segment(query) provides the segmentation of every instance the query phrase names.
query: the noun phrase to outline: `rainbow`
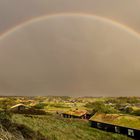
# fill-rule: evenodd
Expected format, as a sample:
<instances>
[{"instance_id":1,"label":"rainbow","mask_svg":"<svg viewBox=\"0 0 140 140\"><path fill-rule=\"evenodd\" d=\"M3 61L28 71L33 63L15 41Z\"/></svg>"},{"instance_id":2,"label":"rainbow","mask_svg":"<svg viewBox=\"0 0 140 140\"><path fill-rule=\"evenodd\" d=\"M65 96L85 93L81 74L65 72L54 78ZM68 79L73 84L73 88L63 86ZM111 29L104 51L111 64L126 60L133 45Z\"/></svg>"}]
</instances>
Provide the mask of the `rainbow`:
<instances>
[{"instance_id":1,"label":"rainbow","mask_svg":"<svg viewBox=\"0 0 140 140\"><path fill-rule=\"evenodd\" d=\"M55 14L47 15L35 18L28 20L16 26L0 35L0 40L1 40L5 38L9 35L13 33L17 30L19 30L24 27L26 27L26 26L35 22L37 22L45 19L49 19L57 17L67 16L71 17L72 16L84 17L88 18L92 18L99 21L110 24L111 25L121 29L136 37L136 38L140 39L140 34L131 28L120 23L110 19L103 17L91 14L79 13L57 13L59 14Z\"/></svg>"}]
</instances>

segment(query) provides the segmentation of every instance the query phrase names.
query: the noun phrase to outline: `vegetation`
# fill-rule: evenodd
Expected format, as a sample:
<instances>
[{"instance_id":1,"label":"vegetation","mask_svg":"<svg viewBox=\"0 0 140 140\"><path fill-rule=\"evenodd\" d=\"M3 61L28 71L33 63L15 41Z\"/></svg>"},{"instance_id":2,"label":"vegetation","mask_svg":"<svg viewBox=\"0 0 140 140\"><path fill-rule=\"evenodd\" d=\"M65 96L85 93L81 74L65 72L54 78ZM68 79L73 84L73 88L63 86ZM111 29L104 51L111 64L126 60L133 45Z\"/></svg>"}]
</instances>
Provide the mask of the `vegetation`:
<instances>
[{"instance_id":1,"label":"vegetation","mask_svg":"<svg viewBox=\"0 0 140 140\"><path fill-rule=\"evenodd\" d=\"M3 109L7 109L15 104L16 104L16 99L14 98L1 98L0 101L0 108Z\"/></svg>"},{"instance_id":2,"label":"vegetation","mask_svg":"<svg viewBox=\"0 0 140 140\"><path fill-rule=\"evenodd\" d=\"M115 114L126 114L131 115L140 116L140 97L116 97L118 98L110 97L105 98L81 97L76 98L64 96L61 97L57 96L53 97L51 96L43 97L0 97L0 138L3 140L61 140L100 140L104 139L109 140L133 140L122 135L106 132L90 127L90 123L86 120L74 119L64 119L59 115L63 112L67 112L75 110L82 111L86 111L92 115L96 113ZM9 111L11 107L20 103L21 103L27 106L27 109L15 112L12 115ZM140 124L136 120L137 117L131 116L134 121L135 126ZM124 124L124 118L119 120Z\"/></svg>"},{"instance_id":3,"label":"vegetation","mask_svg":"<svg viewBox=\"0 0 140 140\"><path fill-rule=\"evenodd\" d=\"M20 132L16 132L12 133L8 131L4 128L2 127L4 126L0 125L0 139L3 140L24 140L24 138L21 134Z\"/></svg>"},{"instance_id":4,"label":"vegetation","mask_svg":"<svg viewBox=\"0 0 140 140\"><path fill-rule=\"evenodd\" d=\"M33 106L35 109L44 109L45 107L46 105L47 107L47 104L40 102Z\"/></svg>"},{"instance_id":5,"label":"vegetation","mask_svg":"<svg viewBox=\"0 0 140 140\"><path fill-rule=\"evenodd\" d=\"M32 129L34 131L38 131L43 135L48 138L48 140L86 140L103 140L104 138L107 140L131 140L130 138L118 134L114 134L110 133L95 129L90 127L90 125L87 121L75 119L65 119L59 116L53 115L39 116L29 117L25 117L21 115L14 115L13 117L13 121L19 124L23 124L28 127Z\"/></svg>"},{"instance_id":6,"label":"vegetation","mask_svg":"<svg viewBox=\"0 0 140 140\"><path fill-rule=\"evenodd\" d=\"M15 123L12 119L11 120L12 116L14 115L9 112L5 111L1 111L0 114L0 140L47 140L44 136L40 134L40 132L33 131L32 129L22 124Z\"/></svg>"},{"instance_id":7,"label":"vegetation","mask_svg":"<svg viewBox=\"0 0 140 140\"><path fill-rule=\"evenodd\" d=\"M92 109L93 112L92 113L94 114L98 112L99 113L111 113L109 114L113 113L115 113L119 112L112 107L108 105L105 105L104 102L100 101L95 101L97 102L88 103L84 106L91 109Z\"/></svg>"},{"instance_id":8,"label":"vegetation","mask_svg":"<svg viewBox=\"0 0 140 140\"><path fill-rule=\"evenodd\" d=\"M137 116L140 116L140 109L136 110L135 110L130 113Z\"/></svg>"}]
</instances>

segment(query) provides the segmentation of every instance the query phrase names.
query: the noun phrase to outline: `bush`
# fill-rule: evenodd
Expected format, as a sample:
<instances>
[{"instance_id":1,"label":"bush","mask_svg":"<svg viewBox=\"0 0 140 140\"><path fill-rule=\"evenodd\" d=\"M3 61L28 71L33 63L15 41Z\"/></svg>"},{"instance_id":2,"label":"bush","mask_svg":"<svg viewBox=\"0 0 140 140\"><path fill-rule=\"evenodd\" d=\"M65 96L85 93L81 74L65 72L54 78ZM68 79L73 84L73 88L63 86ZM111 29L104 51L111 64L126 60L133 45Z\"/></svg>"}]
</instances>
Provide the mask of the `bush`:
<instances>
[{"instance_id":1,"label":"bush","mask_svg":"<svg viewBox=\"0 0 140 140\"><path fill-rule=\"evenodd\" d=\"M10 120L12 116L12 113L8 111L4 110L2 111L0 111L0 122L7 120Z\"/></svg>"},{"instance_id":2,"label":"bush","mask_svg":"<svg viewBox=\"0 0 140 140\"><path fill-rule=\"evenodd\" d=\"M43 108L47 105L44 103L39 103L35 105L34 108L37 109L45 109Z\"/></svg>"},{"instance_id":3,"label":"bush","mask_svg":"<svg viewBox=\"0 0 140 140\"><path fill-rule=\"evenodd\" d=\"M133 108L131 107L126 107L124 110L125 113L131 114L133 112Z\"/></svg>"},{"instance_id":4,"label":"bush","mask_svg":"<svg viewBox=\"0 0 140 140\"><path fill-rule=\"evenodd\" d=\"M8 109L12 106L16 104L15 99L9 98L5 98L1 100L0 101L0 108L4 109Z\"/></svg>"},{"instance_id":5,"label":"bush","mask_svg":"<svg viewBox=\"0 0 140 140\"><path fill-rule=\"evenodd\" d=\"M93 112L91 113L94 114L97 112L100 113L117 113L117 110L116 110L112 107L108 105L105 105L104 102L98 101L95 102L86 104L86 107L91 108L92 108Z\"/></svg>"},{"instance_id":6,"label":"bush","mask_svg":"<svg viewBox=\"0 0 140 140\"><path fill-rule=\"evenodd\" d=\"M46 115L46 112L44 110L32 108L29 108L21 111L13 112L19 114L23 114L36 115Z\"/></svg>"},{"instance_id":7,"label":"bush","mask_svg":"<svg viewBox=\"0 0 140 140\"><path fill-rule=\"evenodd\" d=\"M140 109L136 110L134 110L132 114L138 116L140 116Z\"/></svg>"}]
</instances>

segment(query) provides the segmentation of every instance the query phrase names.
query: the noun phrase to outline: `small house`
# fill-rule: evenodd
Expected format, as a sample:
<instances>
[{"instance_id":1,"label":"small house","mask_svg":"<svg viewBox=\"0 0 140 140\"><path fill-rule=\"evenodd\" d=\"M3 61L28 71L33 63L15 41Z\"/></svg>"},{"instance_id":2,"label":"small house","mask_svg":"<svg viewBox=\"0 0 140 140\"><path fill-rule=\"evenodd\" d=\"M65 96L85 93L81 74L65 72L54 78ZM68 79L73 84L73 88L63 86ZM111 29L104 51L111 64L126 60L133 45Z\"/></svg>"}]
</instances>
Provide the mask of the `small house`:
<instances>
[{"instance_id":1,"label":"small house","mask_svg":"<svg viewBox=\"0 0 140 140\"><path fill-rule=\"evenodd\" d=\"M63 112L62 114L64 118L73 118L86 119L86 117L87 111L83 110L75 110L71 111Z\"/></svg>"},{"instance_id":2,"label":"small house","mask_svg":"<svg viewBox=\"0 0 140 140\"><path fill-rule=\"evenodd\" d=\"M140 117L128 115L120 114L104 114L96 113L95 115L90 118L91 126L95 128L101 129L106 131L113 132L126 135L133 138L138 139L139 139L140 135Z\"/></svg>"},{"instance_id":3,"label":"small house","mask_svg":"<svg viewBox=\"0 0 140 140\"><path fill-rule=\"evenodd\" d=\"M23 104L17 104L13 106L10 108L10 111L16 112L20 112L25 110L25 109L28 107Z\"/></svg>"}]
</instances>

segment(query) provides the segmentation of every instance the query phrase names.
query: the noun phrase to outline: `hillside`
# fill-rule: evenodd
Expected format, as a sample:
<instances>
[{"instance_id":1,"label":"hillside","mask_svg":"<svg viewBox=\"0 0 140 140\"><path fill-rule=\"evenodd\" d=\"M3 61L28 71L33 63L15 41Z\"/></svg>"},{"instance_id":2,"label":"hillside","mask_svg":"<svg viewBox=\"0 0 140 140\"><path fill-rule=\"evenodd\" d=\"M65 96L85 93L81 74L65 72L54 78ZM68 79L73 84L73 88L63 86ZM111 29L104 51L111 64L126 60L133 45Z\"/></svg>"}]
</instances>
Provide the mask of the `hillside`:
<instances>
[{"instance_id":1,"label":"hillside","mask_svg":"<svg viewBox=\"0 0 140 140\"><path fill-rule=\"evenodd\" d=\"M128 115L134 123L130 123L126 118L124 123L124 118L120 119L120 117L118 117L121 124L128 125L134 125L136 128L140 126L137 119L139 115L140 111L140 98L132 97L120 97L116 98L112 97L103 98L85 97L79 97L77 98L64 96L60 97L55 96L55 97L51 96L39 97L27 97L0 97L0 111L1 109L0 118L0 122L1 127L0 132L0 138L3 140L86 140L102 140L106 137L106 140L133 140L125 136L107 132L96 129L91 127L89 121L85 120L65 118L61 117L62 113L68 113L76 116L78 115L74 113L81 113L85 112L89 113L90 117L97 113L104 113L112 116L114 114L124 116ZM11 111L11 116L9 117L7 122L7 116L3 116L3 111L7 110ZM113 120L107 117L104 121L108 121L108 123L115 123L119 125L117 120ZM18 108L19 104L23 107ZM99 115L96 119L100 119ZM14 111L15 108L18 111ZM25 113L27 115L21 115ZM132 108L138 108L137 109Z\"/></svg>"},{"instance_id":2,"label":"hillside","mask_svg":"<svg viewBox=\"0 0 140 140\"><path fill-rule=\"evenodd\" d=\"M22 115L14 115L13 118L13 122L24 125L30 128L34 131L39 132L49 140L89 140L103 140L104 138L107 140L133 140L123 135L122 135L110 133L95 129L90 127L90 125L86 120L70 119L65 119L61 117L58 115L54 115L38 116L34 116L26 117Z\"/></svg>"}]
</instances>

